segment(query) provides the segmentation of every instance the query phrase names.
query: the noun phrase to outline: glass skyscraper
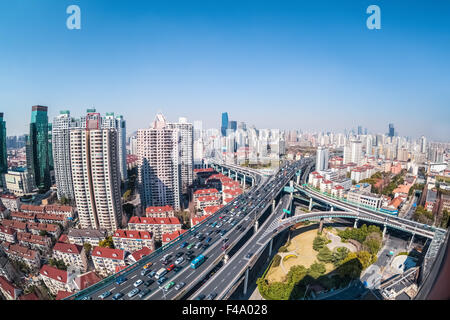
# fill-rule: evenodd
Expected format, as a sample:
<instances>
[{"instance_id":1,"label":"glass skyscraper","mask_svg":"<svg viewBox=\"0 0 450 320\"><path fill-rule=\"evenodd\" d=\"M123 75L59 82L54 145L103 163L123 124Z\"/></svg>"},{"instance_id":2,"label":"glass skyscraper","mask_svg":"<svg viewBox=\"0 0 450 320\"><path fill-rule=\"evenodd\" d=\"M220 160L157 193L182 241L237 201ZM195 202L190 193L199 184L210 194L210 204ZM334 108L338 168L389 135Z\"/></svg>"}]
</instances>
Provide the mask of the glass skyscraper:
<instances>
[{"instance_id":1,"label":"glass skyscraper","mask_svg":"<svg viewBox=\"0 0 450 320\"><path fill-rule=\"evenodd\" d=\"M222 136L226 136L226 131L228 128L228 114L229 113L226 112L222 113L222 123L221 130Z\"/></svg>"},{"instance_id":2,"label":"glass skyscraper","mask_svg":"<svg viewBox=\"0 0 450 320\"><path fill-rule=\"evenodd\" d=\"M390 137L394 137L395 132L394 130L394 126L391 122L391 124L389 124L389 129L388 136Z\"/></svg>"},{"instance_id":3,"label":"glass skyscraper","mask_svg":"<svg viewBox=\"0 0 450 320\"><path fill-rule=\"evenodd\" d=\"M30 133L28 141L29 146L26 150L30 153L26 158L30 161L27 165L34 178L35 184L39 189L45 191L49 189L51 185L50 174L49 142L49 131L47 110L49 109L45 106L41 106L37 105L32 107L32 111L30 127Z\"/></svg>"}]
</instances>

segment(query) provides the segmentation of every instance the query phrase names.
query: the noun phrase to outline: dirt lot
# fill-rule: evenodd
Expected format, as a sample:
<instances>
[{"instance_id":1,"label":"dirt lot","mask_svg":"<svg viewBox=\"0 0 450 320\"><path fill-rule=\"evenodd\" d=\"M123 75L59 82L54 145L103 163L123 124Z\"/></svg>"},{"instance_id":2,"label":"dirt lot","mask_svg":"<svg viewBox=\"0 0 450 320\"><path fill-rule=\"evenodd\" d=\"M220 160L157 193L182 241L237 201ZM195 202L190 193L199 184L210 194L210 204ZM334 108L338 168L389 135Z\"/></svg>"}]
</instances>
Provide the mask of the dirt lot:
<instances>
[{"instance_id":1,"label":"dirt lot","mask_svg":"<svg viewBox=\"0 0 450 320\"><path fill-rule=\"evenodd\" d=\"M318 224L310 230L312 226L308 226L302 227L293 232L290 244L287 251L296 253L298 257L292 257L282 263L284 267L282 269L281 262L279 267L272 268L267 272L266 279L270 282L283 282L290 268L296 265L302 265L308 268L316 261L317 252L312 249L313 241L317 234L317 230ZM333 269L333 264L326 264L327 273Z\"/></svg>"}]
</instances>

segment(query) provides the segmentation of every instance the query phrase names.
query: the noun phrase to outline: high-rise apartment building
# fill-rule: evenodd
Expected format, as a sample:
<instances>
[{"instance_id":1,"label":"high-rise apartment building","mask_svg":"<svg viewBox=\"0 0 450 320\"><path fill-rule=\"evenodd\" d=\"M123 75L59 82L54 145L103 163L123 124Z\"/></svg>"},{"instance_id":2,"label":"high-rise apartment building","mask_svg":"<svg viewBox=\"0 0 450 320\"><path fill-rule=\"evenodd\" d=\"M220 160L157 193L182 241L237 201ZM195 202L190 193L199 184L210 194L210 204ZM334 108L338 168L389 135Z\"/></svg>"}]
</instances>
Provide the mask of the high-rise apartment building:
<instances>
[{"instance_id":1,"label":"high-rise apartment building","mask_svg":"<svg viewBox=\"0 0 450 320\"><path fill-rule=\"evenodd\" d=\"M100 229L105 229L112 234L120 225L122 215L122 211L120 187L120 177L118 145L118 133L116 129L100 129L100 114L96 113L88 113L85 119L86 121L84 129L78 128L70 131L70 152L74 192L80 223L82 228Z\"/></svg>"},{"instance_id":2,"label":"high-rise apartment building","mask_svg":"<svg viewBox=\"0 0 450 320\"><path fill-rule=\"evenodd\" d=\"M3 176L3 174L7 173L8 167L7 157L6 136L6 123L3 118L3 112L1 112L0 115L0 176ZM3 178L1 178L0 181L0 185L3 185L2 180L3 182Z\"/></svg>"},{"instance_id":3,"label":"high-rise apartment building","mask_svg":"<svg viewBox=\"0 0 450 320\"><path fill-rule=\"evenodd\" d=\"M138 180L142 207L171 205L175 210L180 210L181 167L179 147L180 135L179 130L170 127L162 114L157 114L155 119L150 128L137 130L138 158Z\"/></svg>"},{"instance_id":4,"label":"high-rise apartment building","mask_svg":"<svg viewBox=\"0 0 450 320\"><path fill-rule=\"evenodd\" d=\"M188 186L192 185L193 181L193 164L194 160L193 153L193 125L190 123L188 123L186 118L180 117L178 123L168 123L168 127L172 129L177 129L179 133L179 151L181 178L181 191L186 194L188 190Z\"/></svg>"},{"instance_id":5,"label":"high-rise apartment building","mask_svg":"<svg viewBox=\"0 0 450 320\"><path fill-rule=\"evenodd\" d=\"M323 171L328 169L328 165L329 153L328 149L320 146L317 148L316 163L316 171Z\"/></svg>"},{"instance_id":6,"label":"high-rise apartment building","mask_svg":"<svg viewBox=\"0 0 450 320\"><path fill-rule=\"evenodd\" d=\"M388 136L392 138L393 136L394 138L395 133L394 126L391 122L389 125L389 127Z\"/></svg>"},{"instance_id":7,"label":"high-rise apartment building","mask_svg":"<svg viewBox=\"0 0 450 320\"><path fill-rule=\"evenodd\" d=\"M70 155L70 129L73 128L75 123L68 110L60 111L60 114L53 119L52 132L52 140L53 158L58 200L63 197L74 200L74 196L72 178L72 171Z\"/></svg>"},{"instance_id":8,"label":"high-rise apartment building","mask_svg":"<svg viewBox=\"0 0 450 320\"><path fill-rule=\"evenodd\" d=\"M30 127L30 133L28 138L27 159L31 162L26 164L34 179L36 187L42 190L48 190L51 184L50 171L49 146L48 127L48 117L47 113L48 107L36 105L32 107L32 111Z\"/></svg>"},{"instance_id":9,"label":"high-rise apartment building","mask_svg":"<svg viewBox=\"0 0 450 320\"><path fill-rule=\"evenodd\" d=\"M101 128L105 129L109 129L113 128L117 130L118 136L118 147L119 157L120 174L122 182L127 180L127 174L126 151L126 122L121 114L116 116L115 117L114 113L106 113L106 117L102 117L101 124Z\"/></svg>"}]
</instances>

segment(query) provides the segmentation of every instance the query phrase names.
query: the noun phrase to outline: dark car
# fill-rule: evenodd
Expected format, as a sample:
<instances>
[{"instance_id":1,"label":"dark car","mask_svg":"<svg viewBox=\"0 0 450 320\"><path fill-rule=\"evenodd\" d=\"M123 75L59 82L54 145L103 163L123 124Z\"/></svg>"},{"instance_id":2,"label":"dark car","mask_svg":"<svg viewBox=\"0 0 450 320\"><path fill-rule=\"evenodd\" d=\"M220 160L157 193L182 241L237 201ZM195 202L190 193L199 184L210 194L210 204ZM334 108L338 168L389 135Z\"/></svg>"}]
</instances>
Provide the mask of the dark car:
<instances>
[{"instance_id":1,"label":"dark car","mask_svg":"<svg viewBox=\"0 0 450 320\"><path fill-rule=\"evenodd\" d=\"M178 272L183 268L179 266L174 266L176 267L172 270L176 273Z\"/></svg>"},{"instance_id":2,"label":"dark car","mask_svg":"<svg viewBox=\"0 0 450 320\"><path fill-rule=\"evenodd\" d=\"M125 277L120 277L116 279L116 284L120 285L121 284L127 280Z\"/></svg>"},{"instance_id":3,"label":"dark car","mask_svg":"<svg viewBox=\"0 0 450 320\"><path fill-rule=\"evenodd\" d=\"M250 252L244 257L248 259L254 254L251 252Z\"/></svg>"},{"instance_id":4,"label":"dark car","mask_svg":"<svg viewBox=\"0 0 450 320\"><path fill-rule=\"evenodd\" d=\"M202 294L198 295L195 299L196 300L202 300L206 297L205 296L204 294Z\"/></svg>"},{"instance_id":5,"label":"dark car","mask_svg":"<svg viewBox=\"0 0 450 320\"><path fill-rule=\"evenodd\" d=\"M202 249L205 250L209 247L209 244L204 244L203 246L202 244Z\"/></svg>"},{"instance_id":6,"label":"dark car","mask_svg":"<svg viewBox=\"0 0 450 320\"><path fill-rule=\"evenodd\" d=\"M176 254L176 258L180 257L184 255L184 252L179 252Z\"/></svg>"},{"instance_id":7,"label":"dark car","mask_svg":"<svg viewBox=\"0 0 450 320\"><path fill-rule=\"evenodd\" d=\"M120 292L118 293L116 293L112 298L113 300L117 300L124 296L124 294Z\"/></svg>"},{"instance_id":8,"label":"dark car","mask_svg":"<svg viewBox=\"0 0 450 320\"><path fill-rule=\"evenodd\" d=\"M195 259L195 255L190 255L186 258L190 261L191 261Z\"/></svg>"},{"instance_id":9,"label":"dark car","mask_svg":"<svg viewBox=\"0 0 450 320\"><path fill-rule=\"evenodd\" d=\"M192 255L194 251L195 250L189 250L185 253L188 255Z\"/></svg>"},{"instance_id":10,"label":"dark car","mask_svg":"<svg viewBox=\"0 0 450 320\"><path fill-rule=\"evenodd\" d=\"M144 285L147 287L154 283L155 281L152 279L146 281L145 280Z\"/></svg>"},{"instance_id":11,"label":"dark car","mask_svg":"<svg viewBox=\"0 0 450 320\"><path fill-rule=\"evenodd\" d=\"M151 291L151 289L145 289L139 293L138 296L141 298L143 298L148 295Z\"/></svg>"}]
</instances>

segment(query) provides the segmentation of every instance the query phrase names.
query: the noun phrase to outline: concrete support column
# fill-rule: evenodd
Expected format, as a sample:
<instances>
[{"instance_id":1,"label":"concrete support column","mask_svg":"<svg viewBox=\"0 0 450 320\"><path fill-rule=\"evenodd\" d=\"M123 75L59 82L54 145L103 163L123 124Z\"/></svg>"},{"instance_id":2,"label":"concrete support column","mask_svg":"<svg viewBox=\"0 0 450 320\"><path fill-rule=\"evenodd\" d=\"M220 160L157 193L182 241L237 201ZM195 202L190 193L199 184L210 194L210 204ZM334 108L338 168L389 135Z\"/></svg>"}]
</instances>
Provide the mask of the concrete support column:
<instances>
[{"instance_id":1,"label":"concrete support column","mask_svg":"<svg viewBox=\"0 0 450 320\"><path fill-rule=\"evenodd\" d=\"M249 268L246 268L245 275L244 285L244 289L243 294L246 295L247 293L248 282L249 274Z\"/></svg>"},{"instance_id":2,"label":"concrete support column","mask_svg":"<svg viewBox=\"0 0 450 320\"><path fill-rule=\"evenodd\" d=\"M275 198L272 202L272 214L275 210L276 205L274 204L276 204L275 200Z\"/></svg>"},{"instance_id":3,"label":"concrete support column","mask_svg":"<svg viewBox=\"0 0 450 320\"><path fill-rule=\"evenodd\" d=\"M388 226L384 225L382 236L382 239L386 238L385 237L386 232L387 228L387 227Z\"/></svg>"},{"instance_id":4,"label":"concrete support column","mask_svg":"<svg viewBox=\"0 0 450 320\"><path fill-rule=\"evenodd\" d=\"M320 218L319 227L319 234L321 234L323 229L323 224L324 218Z\"/></svg>"},{"instance_id":5,"label":"concrete support column","mask_svg":"<svg viewBox=\"0 0 450 320\"><path fill-rule=\"evenodd\" d=\"M411 248L411 247L413 243L415 234L412 234L411 240L410 240L409 244L408 249Z\"/></svg>"},{"instance_id":6,"label":"concrete support column","mask_svg":"<svg viewBox=\"0 0 450 320\"><path fill-rule=\"evenodd\" d=\"M269 245L269 249L268 260L270 258L272 251L273 241L273 237L270 241Z\"/></svg>"},{"instance_id":7,"label":"concrete support column","mask_svg":"<svg viewBox=\"0 0 450 320\"><path fill-rule=\"evenodd\" d=\"M228 177L231 177L231 170L228 170Z\"/></svg>"},{"instance_id":8,"label":"concrete support column","mask_svg":"<svg viewBox=\"0 0 450 320\"><path fill-rule=\"evenodd\" d=\"M259 225L258 221L255 221L254 228L254 229L255 234L258 230Z\"/></svg>"},{"instance_id":9,"label":"concrete support column","mask_svg":"<svg viewBox=\"0 0 450 320\"><path fill-rule=\"evenodd\" d=\"M296 182L298 186L300 183L300 175L298 175L296 179Z\"/></svg>"},{"instance_id":10,"label":"concrete support column","mask_svg":"<svg viewBox=\"0 0 450 320\"><path fill-rule=\"evenodd\" d=\"M358 220L360 219L355 219L353 228L357 228Z\"/></svg>"},{"instance_id":11,"label":"concrete support column","mask_svg":"<svg viewBox=\"0 0 450 320\"><path fill-rule=\"evenodd\" d=\"M246 177L244 174L243 179L243 189L245 189L246 185Z\"/></svg>"},{"instance_id":12,"label":"concrete support column","mask_svg":"<svg viewBox=\"0 0 450 320\"><path fill-rule=\"evenodd\" d=\"M310 198L309 207L309 211L313 210L312 209L312 201L313 203L312 198Z\"/></svg>"},{"instance_id":13,"label":"concrete support column","mask_svg":"<svg viewBox=\"0 0 450 320\"><path fill-rule=\"evenodd\" d=\"M334 206L331 205L330 211L333 212L334 210Z\"/></svg>"},{"instance_id":14,"label":"concrete support column","mask_svg":"<svg viewBox=\"0 0 450 320\"><path fill-rule=\"evenodd\" d=\"M236 181L238 181L238 173L236 171L235 180Z\"/></svg>"}]
</instances>

